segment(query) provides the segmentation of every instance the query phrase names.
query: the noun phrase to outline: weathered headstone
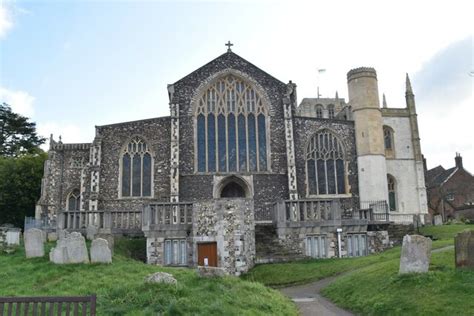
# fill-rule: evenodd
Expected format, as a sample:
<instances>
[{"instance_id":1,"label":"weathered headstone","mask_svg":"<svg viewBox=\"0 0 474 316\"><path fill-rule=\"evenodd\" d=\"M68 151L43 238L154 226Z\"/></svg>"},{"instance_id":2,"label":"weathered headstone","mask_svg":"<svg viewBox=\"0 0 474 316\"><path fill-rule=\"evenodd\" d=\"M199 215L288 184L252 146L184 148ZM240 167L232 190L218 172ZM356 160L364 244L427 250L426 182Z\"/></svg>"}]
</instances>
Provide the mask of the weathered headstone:
<instances>
[{"instance_id":1,"label":"weathered headstone","mask_svg":"<svg viewBox=\"0 0 474 316\"><path fill-rule=\"evenodd\" d=\"M457 234L455 237L455 262L457 268L463 268L474 269L474 230L466 230Z\"/></svg>"},{"instance_id":2,"label":"weathered headstone","mask_svg":"<svg viewBox=\"0 0 474 316\"><path fill-rule=\"evenodd\" d=\"M39 257L43 257L44 255L44 251L43 234L42 230L35 228L31 228L33 229L29 229L24 233L24 237L25 253L27 258Z\"/></svg>"},{"instance_id":3,"label":"weathered headstone","mask_svg":"<svg viewBox=\"0 0 474 316\"><path fill-rule=\"evenodd\" d=\"M54 242L58 240L58 233L56 232L52 232L48 233L48 237L47 235L48 242Z\"/></svg>"},{"instance_id":4,"label":"weathered headstone","mask_svg":"<svg viewBox=\"0 0 474 316\"><path fill-rule=\"evenodd\" d=\"M50 261L59 264L82 263L88 263L89 259L85 239L81 234L77 232L73 232L69 234L67 232L59 236L63 238L60 238L57 242L56 247L52 248L50 252Z\"/></svg>"},{"instance_id":5,"label":"weathered headstone","mask_svg":"<svg viewBox=\"0 0 474 316\"><path fill-rule=\"evenodd\" d=\"M18 228L10 228L6 233L6 243L9 247L10 246L20 245L20 229Z\"/></svg>"},{"instance_id":6,"label":"weathered headstone","mask_svg":"<svg viewBox=\"0 0 474 316\"><path fill-rule=\"evenodd\" d=\"M95 226L88 226L86 229L86 236L87 240L94 240L95 237L98 232L98 228Z\"/></svg>"},{"instance_id":7,"label":"weathered headstone","mask_svg":"<svg viewBox=\"0 0 474 316\"><path fill-rule=\"evenodd\" d=\"M153 274L152 274L145 277L145 282L148 283L160 283L173 284L177 284L177 280L173 277L173 275L168 273L162 272L158 272Z\"/></svg>"},{"instance_id":8,"label":"weathered headstone","mask_svg":"<svg viewBox=\"0 0 474 316\"><path fill-rule=\"evenodd\" d=\"M435 215L434 218L434 225L436 226L443 225L443 223L442 216L440 215Z\"/></svg>"},{"instance_id":9,"label":"weathered headstone","mask_svg":"<svg viewBox=\"0 0 474 316\"><path fill-rule=\"evenodd\" d=\"M401 253L400 263L400 267L399 274L412 273L423 273L428 272L430 262L431 254L431 249L432 243L431 239L418 235L405 235L403 239L403 243Z\"/></svg>"},{"instance_id":10,"label":"weathered headstone","mask_svg":"<svg viewBox=\"0 0 474 316\"><path fill-rule=\"evenodd\" d=\"M114 240L114 236L111 234L110 234L99 233L95 235L96 240L98 238L99 238L107 240L109 249L111 250L112 256L114 252L114 244L115 244Z\"/></svg>"},{"instance_id":11,"label":"weathered headstone","mask_svg":"<svg viewBox=\"0 0 474 316\"><path fill-rule=\"evenodd\" d=\"M90 250L91 260L92 263L112 263L112 254L110 248L109 250L108 241L106 240L101 238L93 239Z\"/></svg>"}]
</instances>

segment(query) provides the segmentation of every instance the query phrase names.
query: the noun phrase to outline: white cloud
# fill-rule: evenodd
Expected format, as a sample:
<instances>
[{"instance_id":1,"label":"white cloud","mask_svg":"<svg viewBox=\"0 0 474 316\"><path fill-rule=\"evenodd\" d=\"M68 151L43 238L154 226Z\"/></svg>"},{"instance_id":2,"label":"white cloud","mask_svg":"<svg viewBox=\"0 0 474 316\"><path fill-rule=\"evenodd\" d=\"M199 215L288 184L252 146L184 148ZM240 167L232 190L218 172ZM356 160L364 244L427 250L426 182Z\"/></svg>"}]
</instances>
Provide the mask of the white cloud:
<instances>
[{"instance_id":1,"label":"white cloud","mask_svg":"<svg viewBox=\"0 0 474 316\"><path fill-rule=\"evenodd\" d=\"M5 5L0 3L0 39L5 37L8 31L12 28L13 24L11 14Z\"/></svg>"},{"instance_id":2,"label":"white cloud","mask_svg":"<svg viewBox=\"0 0 474 316\"><path fill-rule=\"evenodd\" d=\"M4 87L0 87L0 102L5 102L11 106L13 111L27 117L31 118L34 113L34 109L33 105L35 98L24 91L16 90L10 90Z\"/></svg>"},{"instance_id":3,"label":"white cloud","mask_svg":"<svg viewBox=\"0 0 474 316\"><path fill-rule=\"evenodd\" d=\"M37 122L37 130L38 134L46 138L47 138L47 142L40 147L45 150L49 150L49 138L52 133L55 141L59 141L59 137L60 135L63 143L79 143L84 142L85 137L88 137L90 143L93 139L94 135L94 129L86 130L77 125L71 123L65 122L53 122L51 121L47 122Z\"/></svg>"}]
</instances>

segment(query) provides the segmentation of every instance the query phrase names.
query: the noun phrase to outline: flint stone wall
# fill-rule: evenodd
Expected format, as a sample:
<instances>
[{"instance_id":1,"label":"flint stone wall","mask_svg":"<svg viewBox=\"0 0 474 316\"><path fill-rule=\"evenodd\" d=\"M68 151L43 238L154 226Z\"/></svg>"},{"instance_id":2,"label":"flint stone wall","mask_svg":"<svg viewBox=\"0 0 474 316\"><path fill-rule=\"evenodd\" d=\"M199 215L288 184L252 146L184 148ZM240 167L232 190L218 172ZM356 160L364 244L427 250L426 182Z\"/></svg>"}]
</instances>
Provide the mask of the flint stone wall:
<instances>
[{"instance_id":1,"label":"flint stone wall","mask_svg":"<svg viewBox=\"0 0 474 316\"><path fill-rule=\"evenodd\" d=\"M399 274L414 273L424 273L428 272L430 263L432 243L431 239L418 235L406 235L403 239L403 241L400 262Z\"/></svg>"},{"instance_id":2,"label":"flint stone wall","mask_svg":"<svg viewBox=\"0 0 474 316\"><path fill-rule=\"evenodd\" d=\"M58 241L56 247L52 248L50 252L50 261L57 264L89 263L89 258L85 241L85 239L79 232L73 232L69 234L67 233L62 235Z\"/></svg>"},{"instance_id":3,"label":"flint stone wall","mask_svg":"<svg viewBox=\"0 0 474 316\"><path fill-rule=\"evenodd\" d=\"M456 235L455 240L455 262L457 268L466 268L474 270L474 230L466 230Z\"/></svg>"},{"instance_id":4,"label":"flint stone wall","mask_svg":"<svg viewBox=\"0 0 474 316\"><path fill-rule=\"evenodd\" d=\"M90 250L91 260L92 263L112 263L112 254L108 244L107 240L101 238L97 238L92 241Z\"/></svg>"},{"instance_id":5,"label":"flint stone wall","mask_svg":"<svg viewBox=\"0 0 474 316\"><path fill-rule=\"evenodd\" d=\"M196 203L193 209L194 265L197 265L198 261L197 244L200 242L217 242L218 267L223 268L227 274L238 275L246 272L254 266L255 258L255 228L253 208L253 201L249 199L219 199L213 201Z\"/></svg>"},{"instance_id":6,"label":"flint stone wall","mask_svg":"<svg viewBox=\"0 0 474 316\"><path fill-rule=\"evenodd\" d=\"M40 257L44 257L44 244L43 240L44 232L39 229L33 228L27 230L24 234L25 253L27 258Z\"/></svg>"}]
</instances>

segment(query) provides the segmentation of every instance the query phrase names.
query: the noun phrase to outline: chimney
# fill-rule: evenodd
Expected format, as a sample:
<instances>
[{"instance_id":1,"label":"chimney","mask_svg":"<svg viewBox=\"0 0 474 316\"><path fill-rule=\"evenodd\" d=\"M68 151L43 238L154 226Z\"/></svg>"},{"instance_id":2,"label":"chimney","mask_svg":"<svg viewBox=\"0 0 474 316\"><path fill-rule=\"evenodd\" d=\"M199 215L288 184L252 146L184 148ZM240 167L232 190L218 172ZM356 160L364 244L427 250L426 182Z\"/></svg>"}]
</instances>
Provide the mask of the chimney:
<instances>
[{"instance_id":1,"label":"chimney","mask_svg":"<svg viewBox=\"0 0 474 316\"><path fill-rule=\"evenodd\" d=\"M463 169L462 157L461 157L460 153L456 153L455 162L457 168L459 169Z\"/></svg>"}]
</instances>

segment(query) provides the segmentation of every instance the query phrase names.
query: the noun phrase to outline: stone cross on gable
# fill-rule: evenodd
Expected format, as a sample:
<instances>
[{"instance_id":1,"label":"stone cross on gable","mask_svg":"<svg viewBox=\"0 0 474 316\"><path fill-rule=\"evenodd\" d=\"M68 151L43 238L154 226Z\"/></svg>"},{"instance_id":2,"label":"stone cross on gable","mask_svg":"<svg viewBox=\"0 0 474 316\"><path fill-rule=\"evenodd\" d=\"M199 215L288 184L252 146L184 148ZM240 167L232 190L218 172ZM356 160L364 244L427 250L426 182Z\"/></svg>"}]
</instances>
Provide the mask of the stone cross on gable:
<instances>
[{"instance_id":1,"label":"stone cross on gable","mask_svg":"<svg viewBox=\"0 0 474 316\"><path fill-rule=\"evenodd\" d=\"M224 45L228 47L228 48L227 52L231 52L231 46L235 45L233 44L229 41L227 41L229 42Z\"/></svg>"}]
</instances>

